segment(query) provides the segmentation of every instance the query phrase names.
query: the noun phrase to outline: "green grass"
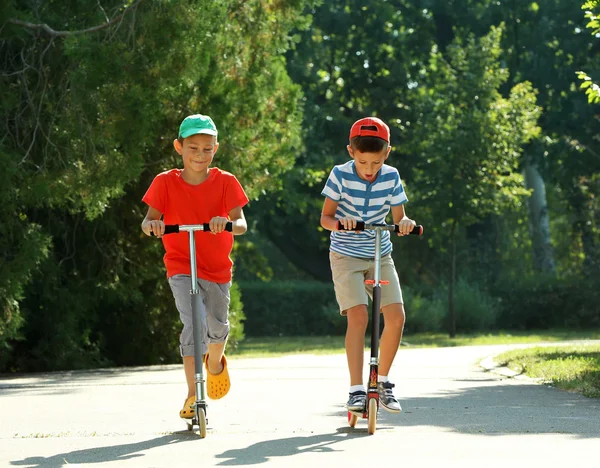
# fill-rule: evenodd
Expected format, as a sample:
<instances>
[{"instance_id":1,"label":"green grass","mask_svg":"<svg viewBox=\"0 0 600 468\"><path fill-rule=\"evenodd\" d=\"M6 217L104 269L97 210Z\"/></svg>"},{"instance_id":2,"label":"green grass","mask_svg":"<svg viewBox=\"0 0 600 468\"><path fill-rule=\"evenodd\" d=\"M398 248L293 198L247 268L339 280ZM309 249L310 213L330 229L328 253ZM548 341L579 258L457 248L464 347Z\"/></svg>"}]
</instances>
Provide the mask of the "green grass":
<instances>
[{"instance_id":1,"label":"green grass","mask_svg":"<svg viewBox=\"0 0 600 468\"><path fill-rule=\"evenodd\" d=\"M565 345L563 346L547 346L522 349L506 352L494 358L497 364L504 365L515 371L565 390L580 393L589 397L600 398L600 345Z\"/></svg>"},{"instance_id":2,"label":"green grass","mask_svg":"<svg viewBox=\"0 0 600 468\"><path fill-rule=\"evenodd\" d=\"M344 336L315 336L313 337L267 337L261 338L251 337L247 337L240 343L235 351L229 351L229 356L246 358L255 357L271 357L289 354L295 354L303 352L313 354L332 354L344 352Z\"/></svg>"},{"instance_id":3,"label":"green grass","mask_svg":"<svg viewBox=\"0 0 600 468\"><path fill-rule=\"evenodd\" d=\"M470 334L459 334L455 337L451 338L446 334L439 333L435 334L417 334L413 335L407 334L404 336L403 343L411 346L424 347L442 347L465 346L509 344L524 344L546 342L556 342L569 340L600 339L600 330L587 330L583 331L565 330L545 330L543 331L497 331L488 333Z\"/></svg>"},{"instance_id":4,"label":"green grass","mask_svg":"<svg viewBox=\"0 0 600 468\"><path fill-rule=\"evenodd\" d=\"M585 331L555 330L527 332L513 332L503 331L481 334L462 334L450 339L447 334L406 334L403 340L403 344L410 347L442 347L503 344L522 344L584 339L600 339L600 330ZM323 354L344 353L344 336L315 336L313 337L268 337L262 338L248 337L241 342L235 352L229 351L230 357L269 357L300 353ZM364 345L369 348L368 335Z\"/></svg>"}]
</instances>

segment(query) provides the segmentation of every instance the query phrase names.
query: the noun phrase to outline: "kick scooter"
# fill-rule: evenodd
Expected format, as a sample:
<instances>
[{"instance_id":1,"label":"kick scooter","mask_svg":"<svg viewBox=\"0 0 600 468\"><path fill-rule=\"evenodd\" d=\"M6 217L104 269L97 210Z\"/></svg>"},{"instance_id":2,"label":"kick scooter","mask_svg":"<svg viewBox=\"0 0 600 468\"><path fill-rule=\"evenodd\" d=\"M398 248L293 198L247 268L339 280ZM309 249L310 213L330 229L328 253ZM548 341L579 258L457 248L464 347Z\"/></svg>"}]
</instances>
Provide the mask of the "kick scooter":
<instances>
[{"instance_id":1,"label":"kick scooter","mask_svg":"<svg viewBox=\"0 0 600 468\"><path fill-rule=\"evenodd\" d=\"M194 225L165 225L165 230L164 235L182 232L183 231L188 232L189 241L191 288L190 292L191 298L193 331L194 343L194 358L195 373L194 377L196 392L196 400L194 406L194 417L185 420L187 424L188 431L192 431L196 426L199 427L199 432L200 438L205 438L208 420L206 416L207 412L207 405L205 399L205 382L203 370L204 355L202 352L202 345L205 333L204 326L201 316L201 299L197 281L195 231L210 231L210 227L208 223ZM231 232L232 230L232 222L227 222L225 230Z\"/></svg>"},{"instance_id":2,"label":"kick scooter","mask_svg":"<svg viewBox=\"0 0 600 468\"><path fill-rule=\"evenodd\" d=\"M371 346L367 395L367 404L364 412L348 411L348 422L350 427L355 427L359 416L368 420L368 434L374 434L376 429L377 417L379 406L378 377L378 369L379 359L378 355L379 341L381 286L390 282L380 280L381 266L381 253L382 231L399 232L399 225L375 224L367 224L360 220L352 231L374 230L376 235L375 239L374 276L374 280L365 280L365 284L373 284L371 323L371 338L370 342ZM410 234L420 236L423 232L423 226L418 225L413 228ZM338 220L338 230L345 230L342 224Z\"/></svg>"}]
</instances>

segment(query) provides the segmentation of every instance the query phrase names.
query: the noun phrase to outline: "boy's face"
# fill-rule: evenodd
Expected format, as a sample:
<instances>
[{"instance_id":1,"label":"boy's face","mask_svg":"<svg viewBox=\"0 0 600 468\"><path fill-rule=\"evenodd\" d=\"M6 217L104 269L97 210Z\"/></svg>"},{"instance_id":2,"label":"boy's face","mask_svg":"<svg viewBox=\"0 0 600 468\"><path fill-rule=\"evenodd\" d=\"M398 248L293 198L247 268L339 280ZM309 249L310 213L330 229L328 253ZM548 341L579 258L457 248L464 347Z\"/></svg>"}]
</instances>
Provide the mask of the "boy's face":
<instances>
[{"instance_id":1,"label":"boy's face","mask_svg":"<svg viewBox=\"0 0 600 468\"><path fill-rule=\"evenodd\" d=\"M184 169L194 172L207 172L212 162L219 145L216 140L215 136L204 134L197 134L185 138L181 144L177 138L173 142L175 150L182 156Z\"/></svg>"},{"instance_id":2,"label":"boy's face","mask_svg":"<svg viewBox=\"0 0 600 468\"><path fill-rule=\"evenodd\" d=\"M347 148L350 155L354 160L357 173L361 179L369 182L373 182L385 161L388 157L391 148L389 145L386 149L379 152L361 152L358 150L353 148L349 144Z\"/></svg>"}]
</instances>

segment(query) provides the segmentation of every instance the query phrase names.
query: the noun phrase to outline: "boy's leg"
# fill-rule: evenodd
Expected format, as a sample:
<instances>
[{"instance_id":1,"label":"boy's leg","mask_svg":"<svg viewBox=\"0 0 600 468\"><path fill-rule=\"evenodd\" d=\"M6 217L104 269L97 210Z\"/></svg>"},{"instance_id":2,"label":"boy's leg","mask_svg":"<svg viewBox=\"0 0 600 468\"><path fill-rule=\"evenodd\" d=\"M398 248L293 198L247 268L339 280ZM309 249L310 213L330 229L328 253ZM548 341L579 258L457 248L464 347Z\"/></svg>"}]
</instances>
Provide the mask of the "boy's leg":
<instances>
[{"instance_id":1,"label":"boy's leg","mask_svg":"<svg viewBox=\"0 0 600 468\"><path fill-rule=\"evenodd\" d=\"M191 284L189 275L176 275L168 279L175 301L177 310L178 310L183 327L180 336L180 352L182 356L187 388L187 395L186 400L195 395L195 365L193 339L192 310L190 296L190 290Z\"/></svg>"},{"instance_id":2,"label":"boy's leg","mask_svg":"<svg viewBox=\"0 0 600 468\"><path fill-rule=\"evenodd\" d=\"M405 319L405 313L403 304L395 303L383 307L382 310L384 317L384 327L380 341L379 375L388 376L394 359L402 338Z\"/></svg>"},{"instance_id":3,"label":"boy's leg","mask_svg":"<svg viewBox=\"0 0 600 468\"><path fill-rule=\"evenodd\" d=\"M207 363L208 369L210 373L216 375L222 372L224 367L222 361L226 344L226 342L221 343L216 343L208 344L208 356Z\"/></svg>"},{"instance_id":4,"label":"boy's leg","mask_svg":"<svg viewBox=\"0 0 600 468\"><path fill-rule=\"evenodd\" d=\"M386 255L381 260L381 275L382 279L387 280L388 284L382 286L381 295L381 308L384 318L384 326L380 341L379 375L388 376L391 367L402 338L403 331L405 320L405 312L403 304L403 298L398 275L391 255Z\"/></svg>"},{"instance_id":5,"label":"boy's leg","mask_svg":"<svg viewBox=\"0 0 600 468\"><path fill-rule=\"evenodd\" d=\"M207 355L206 360L207 374L207 393L210 399L220 399L228 393L231 385L227 368L227 363L224 353L230 329L230 324L228 319L229 311L231 282L221 284L200 279L199 284L203 293L204 304L206 308L206 321Z\"/></svg>"},{"instance_id":6,"label":"boy's leg","mask_svg":"<svg viewBox=\"0 0 600 468\"><path fill-rule=\"evenodd\" d=\"M368 261L342 255L335 252L330 252L330 258L335 294L342 315L347 315L347 327L345 343L345 347L350 377L350 384L349 399L346 405L349 411L363 411L366 403L366 394L363 383L364 338L369 319L369 315L367 310L368 298L364 282L364 275L368 267Z\"/></svg>"},{"instance_id":7,"label":"boy's leg","mask_svg":"<svg viewBox=\"0 0 600 468\"><path fill-rule=\"evenodd\" d=\"M221 373L223 369L222 358L223 357L230 328L228 317L230 300L230 292L231 282L222 284L210 282L205 280L199 280L200 286L204 293L204 303L207 311L206 322L207 347L208 357L207 364L209 372L215 375Z\"/></svg>"},{"instance_id":8,"label":"boy's leg","mask_svg":"<svg viewBox=\"0 0 600 468\"><path fill-rule=\"evenodd\" d=\"M196 395L195 386L195 360L194 356L183 356L184 371L188 388L188 394L187 399Z\"/></svg>"},{"instance_id":9,"label":"boy's leg","mask_svg":"<svg viewBox=\"0 0 600 468\"><path fill-rule=\"evenodd\" d=\"M346 310L347 320L347 329L345 341L345 346L348 365L350 376L350 386L363 385L363 373L364 345L365 335L369 320L368 315L367 306L362 304L350 308Z\"/></svg>"},{"instance_id":10,"label":"boy's leg","mask_svg":"<svg viewBox=\"0 0 600 468\"><path fill-rule=\"evenodd\" d=\"M212 344L208 345L208 352L209 356L208 363L208 370L213 374L220 374L223 370L223 366L221 362L225 347L225 343L218 344ZM194 356L184 356L183 361L186 380L188 388L188 398L195 395L195 360Z\"/></svg>"},{"instance_id":11,"label":"boy's leg","mask_svg":"<svg viewBox=\"0 0 600 468\"><path fill-rule=\"evenodd\" d=\"M369 315L367 310L368 298L364 282L364 273L369 267L369 261L346 256L330 250L330 261L335 294L342 315L347 316L347 328L345 342L346 353L350 375L350 386L363 384L364 339L369 320Z\"/></svg>"}]
</instances>

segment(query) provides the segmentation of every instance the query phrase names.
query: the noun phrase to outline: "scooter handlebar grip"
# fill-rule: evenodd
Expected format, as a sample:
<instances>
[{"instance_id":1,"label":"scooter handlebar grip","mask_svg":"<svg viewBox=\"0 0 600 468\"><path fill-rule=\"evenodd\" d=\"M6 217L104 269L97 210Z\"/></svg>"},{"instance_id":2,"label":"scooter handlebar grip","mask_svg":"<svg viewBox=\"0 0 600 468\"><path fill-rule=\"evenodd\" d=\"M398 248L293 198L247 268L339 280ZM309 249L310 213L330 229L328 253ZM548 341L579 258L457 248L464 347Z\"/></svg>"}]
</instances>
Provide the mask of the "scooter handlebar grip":
<instances>
[{"instance_id":1,"label":"scooter handlebar grip","mask_svg":"<svg viewBox=\"0 0 600 468\"><path fill-rule=\"evenodd\" d=\"M356 226L355 228L351 229L345 229L343 225L339 220L337 223L337 230L344 231L363 231L365 228L365 222L363 221L357 221Z\"/></svg>"},{"instance_id":2,"label":"scooter handlebar grip","mask_svg":"<svg viewBox=\"0 0 600 468\"><path fill-rule=\"evenodd\" d=\"M412 235L421 236L423 233L423 226L421 225L416 225L409 234ZM399 226L397 225L395 225L395 228L394 230L397 234L399 231Z\"/></svg>"},{"instance_id":3,"label":"scooter handlebar grip","mask_svg":"<svg viewBox=\"0 0 600 468\"><path fill-rule=\"evenodd\" d=\"M233 223L230 221L226 222L225 231L230 232L232 232L233 228ZM203 230L207 232L209 232L211 231L209 223L204 223L203 226Z\"/></svg>"},{"instance_id":4,"label":"scooter handlebar grip","mask_svg":"<svg viewBox=\"0 0 600 468\"><path fill-rule=\"evenodd\" d=\"M165 225L165 230L164 235L175 233L178 233L179 231L179 225L177 224L173 225ZM151 231L150 234L153 237L155 237L155 235L153 231Z\"/></svg>"},{"instance_id":5,"label":"scooter handlebar grip","mask_svg":"<svg viewBox=\"0 0 600 468\"><path fill-rule=\"evenodd\" d=\"M173 224L175 225L165 225L165 231L164 233L165 235L179 232L179 225L177 224Z\"/></svg>"},{"instance_id":6,"label":"scooter handlebar grip","mask_svg":"<svg viewBox=\"0 0 600 468\"><path fill-rule=\"evenodd\" d=\"M421 225L416 225L410 233L411 235L415 235L420 236L423 234L423 226Z\"/></svg>"}]
</instances>

